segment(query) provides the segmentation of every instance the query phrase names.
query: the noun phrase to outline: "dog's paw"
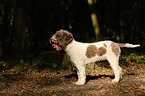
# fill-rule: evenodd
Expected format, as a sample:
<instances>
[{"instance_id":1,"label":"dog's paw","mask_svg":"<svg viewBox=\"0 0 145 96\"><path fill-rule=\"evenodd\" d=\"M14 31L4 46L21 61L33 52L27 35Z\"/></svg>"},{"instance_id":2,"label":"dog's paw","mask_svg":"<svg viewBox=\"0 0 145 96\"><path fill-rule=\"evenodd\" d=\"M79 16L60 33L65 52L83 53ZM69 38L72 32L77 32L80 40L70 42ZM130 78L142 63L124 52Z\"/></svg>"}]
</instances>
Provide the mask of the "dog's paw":
<instances>
[{"instance_id":1,"label":"dog's paw","mask_svg":"<svg viewBox=\"0 0 145 96\"><path fill-rule=\"evenodd\" d=\"M74 83L77 85L84 85L85 83L86 82L78 81Z\"/></svg>"},{"instance_id":2,"label":"dog's paw","mask_svg":"<svg viewBox=\"0 0 145 96\"><path fill-rule=\"evenodd\" d=\"M119 79L114 79L113 78L112 83L118 83L119 81Z\"/></svg>"}]
</instances>

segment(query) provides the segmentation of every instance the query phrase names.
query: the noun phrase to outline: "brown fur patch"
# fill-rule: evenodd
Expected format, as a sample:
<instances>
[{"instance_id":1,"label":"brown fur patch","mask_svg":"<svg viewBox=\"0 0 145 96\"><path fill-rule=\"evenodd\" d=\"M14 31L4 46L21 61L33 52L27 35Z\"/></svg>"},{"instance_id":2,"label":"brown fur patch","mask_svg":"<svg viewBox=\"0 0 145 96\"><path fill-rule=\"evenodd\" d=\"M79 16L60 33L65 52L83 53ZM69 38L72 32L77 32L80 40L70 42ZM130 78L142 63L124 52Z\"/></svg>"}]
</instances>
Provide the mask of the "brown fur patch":
<instances>
[{"instance_id":1,"label":"brown fur patch","mask_svg":"<svg viewBox=\"0 0 145 96\"><path fill-rule=\"evenodd\" d=\"M106 55L106 49L104 47L100 47L97 51L97 55L100 56L104 55L105 53Z\"/></svg>"},{"instance_id":2,"label":"brown fur patch","mask_svg":"<svg viewBox=\"0 0 145 96\"><path fill-rule=\"evenodd\" d=\"M104 43L104 47L107 47L106 43L105 45Z\"/></svg>"},{"instance_id":3,"label":"brown fur patch","mask_svg":"<svg viewBox=\"0 0 145 96\"><path fill-rule=\"evenodd\" d=\"M97 49L98 48L94 45L90 45L87 47L86 56L89 58L96 56L96 55L101 56L105 54L106 53L106 49L102 47L101 47Z\"/></svg>"},{"instance_id":4,"label":"brown fur patch","mask_svg":"<svg viewBox=\"0 0 145 96\"><path fill-rule=\"evenodd\" d=\"M89 58L94 57L96 55L97 51L97 47L94 45L90 45L87 47L86 56Z\"/></svg>"},{"instance_id":5,"label":"brown fur patch","mask_svg":"<svg viewBox=\"0 0 145 96\"><path fill-rule=\"evenodd\" d=\"M70 43L72 43L70 42L74 39L73 38L72 34L65 30L62 30L58 31L58 32L54 34L56 40L57 40L56 44L55 42L53 42L61 48L61 49L65 49L66 46Z\"/></svg>"},{"instance_id":6,"label":"brown fur patch","mask_svg":"<svg viewBox=\"0 0 145 96\"><path fill-rule=\"evenodd\" d=\"M118 44L114 43L111 43L112 50L117 57L119 54L119 48Z\"/></svg>"}]
</instances>

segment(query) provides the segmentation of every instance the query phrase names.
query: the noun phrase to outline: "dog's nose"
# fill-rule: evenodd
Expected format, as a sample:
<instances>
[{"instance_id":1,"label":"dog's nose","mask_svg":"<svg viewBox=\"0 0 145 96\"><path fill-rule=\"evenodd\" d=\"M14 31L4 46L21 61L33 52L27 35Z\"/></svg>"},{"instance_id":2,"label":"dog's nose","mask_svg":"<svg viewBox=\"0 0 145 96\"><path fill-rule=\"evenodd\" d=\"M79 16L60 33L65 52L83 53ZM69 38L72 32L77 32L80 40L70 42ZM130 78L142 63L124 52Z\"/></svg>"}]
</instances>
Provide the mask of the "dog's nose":
<instances>
[{"instance_id":1,"label":"dog's nose","mask_svg":"<svg viewBox=\"0 0 145 96\"><path fill-rule=\"evenodd\" d=\"M49 41L50 41L51 45L53 43L58 43L56 38L55 40L52 36Z\"/></svg>"}]
</instances>

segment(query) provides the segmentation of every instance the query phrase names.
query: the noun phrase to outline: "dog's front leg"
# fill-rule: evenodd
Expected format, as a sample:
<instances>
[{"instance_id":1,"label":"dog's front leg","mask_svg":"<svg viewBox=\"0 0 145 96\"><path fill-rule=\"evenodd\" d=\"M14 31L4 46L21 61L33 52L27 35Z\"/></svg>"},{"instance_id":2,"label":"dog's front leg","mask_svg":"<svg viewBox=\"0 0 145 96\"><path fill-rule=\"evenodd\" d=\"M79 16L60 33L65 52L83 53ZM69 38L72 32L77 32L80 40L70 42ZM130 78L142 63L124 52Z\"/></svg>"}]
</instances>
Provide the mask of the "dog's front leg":
<instances>
[{"instance_id":1,"label":"dog's front leg","mask_svg":"<svg viewBox=\"0 0 145 96\"><path fill-rule=\"evenodd\" d=\"M78 65L76 66L78 70L77 72L78 76L78 81L74 84L79 85L84 85L86 81L86 76L85 69L85 65Z\"/></svg>"}]
</instances>

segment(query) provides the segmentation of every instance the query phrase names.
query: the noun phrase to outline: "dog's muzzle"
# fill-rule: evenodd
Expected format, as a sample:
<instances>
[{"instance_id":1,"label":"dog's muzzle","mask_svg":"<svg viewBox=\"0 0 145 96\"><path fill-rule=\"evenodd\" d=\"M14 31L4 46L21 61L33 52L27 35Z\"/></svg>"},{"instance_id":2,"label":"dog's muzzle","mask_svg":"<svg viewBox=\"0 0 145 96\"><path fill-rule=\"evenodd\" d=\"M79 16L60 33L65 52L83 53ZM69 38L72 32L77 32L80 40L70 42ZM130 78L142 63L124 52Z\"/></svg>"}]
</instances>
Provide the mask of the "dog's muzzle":
<instances>
[{"instance_id":1,"label":"dog's muzzle","mask_svg":"<svg viewBox=\"0 0 145 96\"><path fill-rule=\"evenodd\" d=\"M58 51L62 50L62 49L58 44L58 43L57 39L54 39L54 37L51 37L49 41L51 42L49 43L53 45L51 46L56 49Z\"/></svg>"}]
</instances>

